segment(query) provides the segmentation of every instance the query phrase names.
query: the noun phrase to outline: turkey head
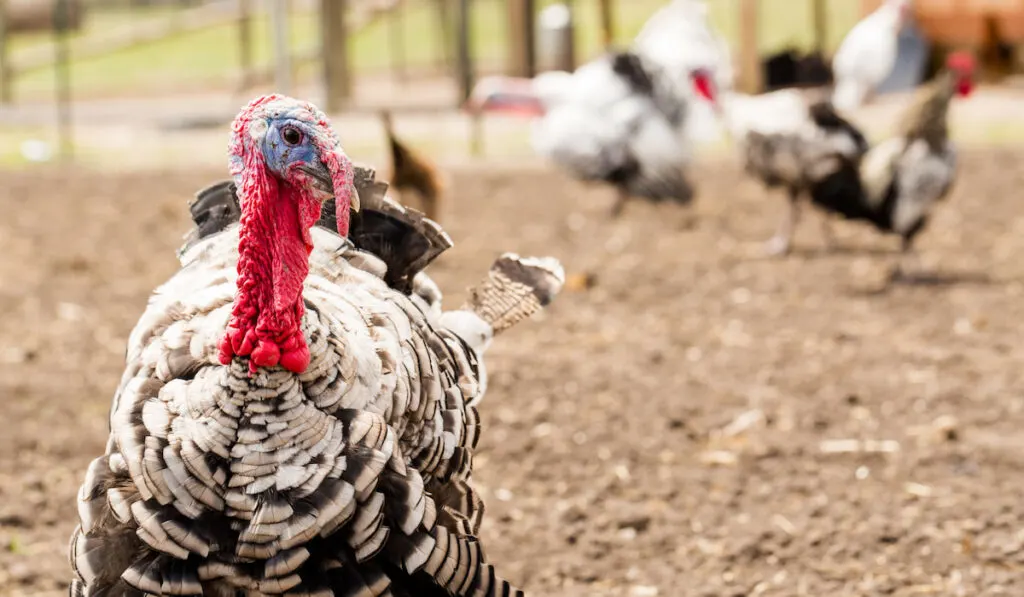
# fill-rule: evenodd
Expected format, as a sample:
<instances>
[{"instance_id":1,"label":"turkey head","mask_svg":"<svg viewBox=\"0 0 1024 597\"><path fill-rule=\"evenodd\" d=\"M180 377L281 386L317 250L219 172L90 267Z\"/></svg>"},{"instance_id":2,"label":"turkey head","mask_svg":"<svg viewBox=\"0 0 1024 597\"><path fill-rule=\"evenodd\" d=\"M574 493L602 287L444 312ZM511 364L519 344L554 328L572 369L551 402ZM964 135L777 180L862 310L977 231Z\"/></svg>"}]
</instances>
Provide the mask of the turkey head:
<instances>
[{"instance_id":1,"label":"turkey head","mask_svg":"<svg viewBox=\"0 0 1024 597\"><path fill-rule=\"evenodd\" d=\"M260 367L279 366L299 374L309 365L310 353L300 327L303 313L302 286L308 272L308 257L313 247L310 228L319 220L322 202L335 197L338 233L348 235L350 209L358 210L358 199L353 186L354 167L342 150L326 116L310 103L279 95L258 97L239 113L233 124L233 134L229 150L231 172L237 186L240 207L239 248L237 291L230 321L220 347L220 361L227 365L234 357L249 357L250 374Z\"/></svg>"}]
</instances>

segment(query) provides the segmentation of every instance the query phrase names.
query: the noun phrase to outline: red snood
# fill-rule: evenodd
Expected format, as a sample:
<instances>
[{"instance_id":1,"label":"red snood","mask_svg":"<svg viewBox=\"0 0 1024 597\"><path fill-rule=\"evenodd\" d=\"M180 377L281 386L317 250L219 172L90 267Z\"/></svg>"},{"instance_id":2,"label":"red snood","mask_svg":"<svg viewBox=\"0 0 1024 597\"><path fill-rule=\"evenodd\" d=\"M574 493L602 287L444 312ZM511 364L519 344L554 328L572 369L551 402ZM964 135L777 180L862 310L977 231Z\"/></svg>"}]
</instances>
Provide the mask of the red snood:
<instances>
[{"instance_id":1,"label":"red snood","mask_svg":"<svg viewBox=\"0 0 1024 597\"><path fill-rule=\"evenodd\" d=\"M320 216L320 202L270 174L260 160L259 151L249 153L239 190L241 208L237 292L230 322L219 348L220 363L229 364L234 357L249 357L250 374L260 367L272 367L277 365L296 373L304 372L310 361L310 353L301 328L303 312L302 288L309 269L308 258L313 246L309 230Z\"/></svg>"}]
</instances>

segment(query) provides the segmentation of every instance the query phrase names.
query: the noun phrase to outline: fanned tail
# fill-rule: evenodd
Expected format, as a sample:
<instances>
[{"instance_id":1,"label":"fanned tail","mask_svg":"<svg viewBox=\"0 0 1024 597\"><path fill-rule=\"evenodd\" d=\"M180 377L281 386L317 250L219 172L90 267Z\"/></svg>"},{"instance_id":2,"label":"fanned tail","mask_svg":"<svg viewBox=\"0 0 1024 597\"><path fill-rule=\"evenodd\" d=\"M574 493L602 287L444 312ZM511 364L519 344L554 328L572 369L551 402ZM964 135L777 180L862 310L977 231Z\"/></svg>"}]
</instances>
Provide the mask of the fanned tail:
<instances>
[{"instance_id":1,"label":"fanned tail","mask_svg":"<svg viewBox=\"0 0 1024 597\"><path fill-rule=\"evenodd\" d=\"M532 315L552 301L561 289L565 280L564 270L559 262L553 258L526 258L507 252L495 261L483 282L470 290L470 297L461 309L473 312L491 327L496 335Z\"/></svg>"},{"instance_id":2,"label":"fanned tail","mask_svg":"<svg viewBox=\"0 0 1024 597\"><path fill-rule=\"evenodd\" d=\"M232 224L239 221L241 211L235 194L234 183L230 180L224 180L205 187L196 193L193 200L189 204L189 208L195 227L186 235L184 246L179 250L179 255L183 254L187 249L206 238L220 232Z\"/></svg>"},{"instance_id":3,"label":"fanned tail","mask_svg":"<svg viewBox=\"0 0 1024 597\"><path fill-rule=\"evenodd\" d=\"M561 265L555 258L524 258L512 253L506 253L497 259L491 267L486 278L478 285L470 289L468 301L457 310L444 312L441 316L440 324L457 335L477 353L484 353L493 337L533 314L552 301L564 285L565 275ZM485 376L481 370L481 385L486 385Z\"/></svg>"}]
</instances>

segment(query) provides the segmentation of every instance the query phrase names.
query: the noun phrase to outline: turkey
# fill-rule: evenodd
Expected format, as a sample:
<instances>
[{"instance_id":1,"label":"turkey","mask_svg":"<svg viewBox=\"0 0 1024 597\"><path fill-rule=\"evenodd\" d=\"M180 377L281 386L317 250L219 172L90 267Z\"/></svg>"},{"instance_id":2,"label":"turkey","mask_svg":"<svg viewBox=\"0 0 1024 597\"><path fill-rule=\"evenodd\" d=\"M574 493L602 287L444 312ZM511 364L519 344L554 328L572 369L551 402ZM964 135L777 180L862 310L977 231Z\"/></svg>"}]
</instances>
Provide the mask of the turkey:
<instances>
[{"instance_id":1,"label":"turkey","mask_svg":"<svg viewBox=\"0 0 1024 597\"><path fill-rule=\"evenodd\" d=\"M881 6L854 26L842 41L833 58L832 65L834 84L832 100L837 109L847 114L861 105L889 75L896 64L899 32L911 12L911 0L884 0Z\"/></svg>"},{"instance_id":2,"label":"turkey","mask_svg":"<svg viewBox=\"0 0 1024 597\"><path fill-rule=\"evenodd\" d=\"M419 197L426 217L434 221L439 221L444 189L441 176L435 164L400 140L394 132L392 118L389 111L382 111L381 117L387 138L392 162L391 187L402 194L405 203L407 194L412 193Z\"/></svg>"},{"instance_id":3,"label":"turkey","mask_svg":"<svg viewBox=\"0 0 1024 597\"><path fill-rule=\"evenodd\" d=\"M900 235L903 256L912 253L914 239L924 228L934 206L948 194L955 180L957 157L956 149L949 138L948 112L951 101L956 97L968 97L973 90L976 65L971 54L959 52L948 55L945 67L935 80L923 89L905 115L897 135L878 144L864 156L859 173L864 193L857 202L829 205L825 207L848 218L870 222L879 230ZM893 273L897 278L906 275L904 258Z\"/></svg>"},{"instance_id":4,"label":"turkey","mask_svg":"<svg viewBox=\"0 0 1024 597\"><path fill-rule=\"evenodd\" d=\"M556 260L502 255L462 309L441 313L439 291L421 269L452 244L438 225L388 199L370 171L352 166L323 113L308 103L273 94L255 99L235 118L230 148L232 180L204 189L190 207L195 225L180 253L181 269L155 292L128 340L126 367L110 412L110 436L104 454L90 463L77 499L79 523L70 541L71 595L199 595L494 596L521 595L487 563L477 533L484 507L471 482L472 458L480 429L476 406L486 388L482 355L494 336L551 302L565 276Z\"/></svg>"},{"instance_id":5,"label":"turkey","mask_svg":"<svg viewBox=\"0 0 1024 597\"><path fill-rule=\"evenodd\" d=\"M955 171L955 150L948 138L947 113L952 97L969 95L973 87L974 60L967 54L957 53L949 55L946 68L938 79L923 90L919 101L909 110L900 134L871 148L857 128L837 114L828 101L813 102L806 107L807 121L793 129L764 133L751 129L742 142L745 169L770 187L785 187L790 195L789 207L776 234L768 243L769 254L788 253L799 214L799 199L805 191L812 202L829 214L836 214L847 219L867 221L881 231L898 233L902 238L904 252L910 252L914 237L922 230L932 205L948 193ZM826 241L831 245L831 232L826 218L823 222Z\"/></svg>"},{"instance_id":6,"label":"turkey","mask_svg":"<svg viewBox=\"0 0 1024 597\"><path fill-rule=\"evenodd\" d=\"M687 94L691 89L689 73L702 69L713 73L713 81L718 89L731 89L734 84L735 74L727 41L711 26L708 15L708 8L705 0L674 0L654 13L645 23L633 42L634 50L663 66L682 94Z\"/></svg>"},{"instance_id":7,"label":"turkey","mask_svg":"<svg viewBox=\"0 0 1024 597\"><path fill-rule=\"evenodd\" d=\"M502 111L534 117L532 133L533 150L583 181L601 181L615 186L618 192L612 213L618 216L632 196L684 204L691 202L694 192L683 171L691 157L688 139L689 104L695 89L711 88L712 83L703 79L711 69L696 67L678 57L687 55L686 20L699 13L683 5L670 7L684 16L679 27L675 21L660 23L653 16L631 49L605 54L569 73L560 71L543 73L532 79L493 76L480 79L467 103L468 110L489 112ZM693 4L693 0L680 0L685 5Z\"/></svg>"},{"instance_id":8,"label":"turkey","mask_svg":"<svg viewBox=\"0 0 1024 597\"><path fill-rule=\"evenodd\" d=\"M706 100L706 95L694 87L693 80L705 77L719 90L732 90L735 82L735 72L728 43L711 24L706 0L672 0L653 14L645 23L633 42L633 49L662 65L680 96L689 99L686 123L687 137L695 142L714 141L720 139L721 131L716 125L713 111Z\"/></svg>"}]
</instances>

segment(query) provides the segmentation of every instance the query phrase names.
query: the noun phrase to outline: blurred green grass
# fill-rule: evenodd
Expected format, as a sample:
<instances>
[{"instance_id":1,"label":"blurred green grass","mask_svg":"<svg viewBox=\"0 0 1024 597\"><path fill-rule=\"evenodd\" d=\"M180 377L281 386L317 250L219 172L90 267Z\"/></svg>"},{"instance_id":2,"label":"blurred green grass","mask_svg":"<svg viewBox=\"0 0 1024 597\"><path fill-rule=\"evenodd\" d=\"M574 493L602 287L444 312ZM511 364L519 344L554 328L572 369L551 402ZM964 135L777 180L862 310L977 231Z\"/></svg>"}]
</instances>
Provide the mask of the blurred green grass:
<instances>
[{"instance_id":1,"label":"blurred green grass","mask_svg":"<svg viewBox=\"0 0 1024 597\"><path fill-rule=\"evenodd\" d=\"M87 26L71 34L71 39L78 39L97 34L98 32L125 27L142 20L147 20L167 17L174 14L178 10L173 7L161 6L144 6L129 10L122 8L95 10L88 13L88 21ZM10 40L9 51L17 52L24 49L50 45L54 36L50 31L32 31L13 34Z\"/></svg>"},{"instance_id":2,"label":"blurred green grass","mask_svg":"<svg viewBox=\"0 0 1024 597\"><path fill-rule=\"evenodd\" d=\"M85 125L77 129L73 145L76 163L97 167L120 169L148 168L156 164L180 167L199 165L221 165L223 161L223 130L200 133L161 134L153 133L119 143L111 143L101 134L102 130ZM964 148L1019 147L1024 138L1024 123L980 121L971 118L952 123L952 137ZM442 162L463 160L471 156L468 128L457 125L412 132L407 129L406 140L423 152ZM530 143L530 127L511 127L506 123L483 120L483 155L491 160L532 158L533 154ZM17 126L0 128L0 169L25 167L33 165L22 153L22 143L37 139L48 143L54 152L57 148L57 133L51 126ZM384 164L389 159L383 138L376 129L368 130L346 136L346 151L357 160ZM698 160L733 159L735 149L731 141L723 139L701 143ZM865 132L874 144L892 134L889 127L871 122Z\"/></svg>"},{"instance_id":3,"label":"blurred green grass","mask_svg":"<svg viewBox=\"0 0 1024 597\"><path fill-rule=\"evenodd\" d=\"M73 88L78 97L161 93L175 90L222 87L235 80L239 63L238 32L234 23L227 23L142 44L97 57L72 60ZM412 71L425 68L441 69L446 55L452 51L453 39L446 45L440 17L432 1L406 1L404 8L383 17L352 35L351 45L353 66L357 73L385 71L394 63L392 39L397 31L405 48L405 65ZM761 0L759 47L766 52L790 45L806 49L813 44L811 0ZM506 9L504 0L474 0L472 7L472 52L481 65L501 66L507 47ZM78 37L100 36L109 31L131 26L133 19L173 18L173 9L151 8L147 9L92 11ZM665 0L618 0L616 7L616 43L626 44ZM577 55L584 59L600 51L598 0L575 0ZM293 10L290 21L291 49L299 55L313 51L319 45L319 22L315 12ZM858 17L858 0L828 0L828 47L834 48ZM16 98L27 99L49 96L53 92L54 74L51 66L24 72L15 81ZM712 21L735 48L738 29L737 14L738 0L709 0ZM265 66L271 62L271 38L268 18L264 14L253 18L253 63ZM12 38L12 61L16 63L19 50L51 43L49 34L23 34ZM310 64L296 70L300 80L314 75Z\"/></svg>"}]
</instances>

